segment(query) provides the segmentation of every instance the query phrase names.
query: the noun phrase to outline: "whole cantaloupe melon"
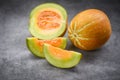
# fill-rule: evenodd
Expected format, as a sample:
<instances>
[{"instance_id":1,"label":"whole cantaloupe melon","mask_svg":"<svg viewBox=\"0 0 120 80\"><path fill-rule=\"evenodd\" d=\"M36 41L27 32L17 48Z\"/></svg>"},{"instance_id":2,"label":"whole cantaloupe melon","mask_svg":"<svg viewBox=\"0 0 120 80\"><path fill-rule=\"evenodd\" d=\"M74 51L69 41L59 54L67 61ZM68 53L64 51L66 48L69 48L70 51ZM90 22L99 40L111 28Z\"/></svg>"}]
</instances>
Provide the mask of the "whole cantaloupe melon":
<instances>
[{"instance_id":1,"label":"whole cantaloupe melon","mask_svg":"<svg viewBox=\"0 0 120 80\"><path fill-rule=\"evenodd\" d=\"M112 30L111 31L111 26L109 18L107 16L103 11L95 9L89 9L84 11L83 11L76 15L72 20L69 28L68 29L68 34L69 38L74 45L79 48L83 50L94 50L101 47L103 45L107 42L110 37Z\"/></svg>"}]
</instances>

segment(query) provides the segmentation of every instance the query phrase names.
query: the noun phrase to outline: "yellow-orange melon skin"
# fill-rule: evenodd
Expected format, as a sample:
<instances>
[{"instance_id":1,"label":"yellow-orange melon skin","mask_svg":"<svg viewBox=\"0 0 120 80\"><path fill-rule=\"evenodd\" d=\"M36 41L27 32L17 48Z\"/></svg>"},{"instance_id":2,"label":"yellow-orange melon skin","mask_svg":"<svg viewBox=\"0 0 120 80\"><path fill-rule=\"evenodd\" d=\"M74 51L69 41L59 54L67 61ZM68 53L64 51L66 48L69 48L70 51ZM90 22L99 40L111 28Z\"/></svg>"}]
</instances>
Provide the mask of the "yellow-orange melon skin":
<instances>
[{"instance_id":1,"label":"yellow-orange melon skin","mask_svg":"<svg viewBox=\"0 0 120 80\"><path fill-rule=\"evenodd\" d=\"M110 37L112 30L111 31L111 26L109 18L107 16L103 11L95 9L90 9L83 11L77 14L72 20L69 27L68 28L68 36L72 43L77 47L83 50L94 50L101 47L103 45L107 42Z\"/></svg>"}]
</instances>

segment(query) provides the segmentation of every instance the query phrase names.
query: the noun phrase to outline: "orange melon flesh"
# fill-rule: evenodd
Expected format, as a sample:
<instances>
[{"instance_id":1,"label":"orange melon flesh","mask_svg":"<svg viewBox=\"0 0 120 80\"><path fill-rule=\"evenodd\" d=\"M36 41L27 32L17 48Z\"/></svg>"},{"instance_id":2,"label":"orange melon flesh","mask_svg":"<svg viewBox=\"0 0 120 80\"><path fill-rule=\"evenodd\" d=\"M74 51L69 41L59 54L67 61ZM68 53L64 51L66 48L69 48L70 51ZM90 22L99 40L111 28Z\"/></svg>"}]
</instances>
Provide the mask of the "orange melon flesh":
<instances>
[{"instance_id":1,"label":"orange melon flesh","mask_svg":"<svg viewBox=\"0 0 120 80\"><path fill-rule=\"evenodd\" d=\"M52 57L56 56L57 59L65 59L63 60L68 59L72 57L72 52L64 50L64 51L61 49L56 49L55 47L49 46L48 50L49 50L51 56L54 56Z\"/></svg>"},{"instance_id":2,"label":"orange melon flesh","mask_svg":"<svg viewBox=\"0 0 120 80\"><path fill-rule=\"evenodd\" d=\"M64 50L57 47L51 46L53 45L45 44L44 45L44 51L45 57L50 64L59 68L70 68L76 66L79 62L82 56L82 54L77 52Z\"/></svg>"},{"instance_id":3,"label":"orange melon flesh","mask_svg":"<svg viewBox=\"0 0 120 80\"><path fill-rule=\"evenodd\" d=\"M66 46L66 38L59 37L51 40L39 40L38 38L32 37L31 38L27 38L26 41L28 48L33 54L39 57L43 57L44 58L43 48L43 44L46 43L54 46L57 47L64 49Z\"/></svg>"},{"instance_id":4,"label":"orange melon flesh","mask_svg":"<svg viewBox=\"0 0 120 80\"><path fill-rule=\"evenodd\" d=\"M39 13L37 20L37 25L38 25L40 29L46 30L55 29L59 27L60 27L60 25L61 15L54 11L48 9L47 11L47 9Z\"/></svg>"},{"instance_id":5,"label":"orange melon flesh","mask_svg":"<svg viewBox=\"0 0 120 80\"><path fill-rule=\"evenodd\" d=\"M35 41L38 46L43 46L44 43L47 43L56 47L60 47L62 42L62 39L60 38L56 38L52 40L42 40L36 39Z\"/></svg>"}]
</instances>

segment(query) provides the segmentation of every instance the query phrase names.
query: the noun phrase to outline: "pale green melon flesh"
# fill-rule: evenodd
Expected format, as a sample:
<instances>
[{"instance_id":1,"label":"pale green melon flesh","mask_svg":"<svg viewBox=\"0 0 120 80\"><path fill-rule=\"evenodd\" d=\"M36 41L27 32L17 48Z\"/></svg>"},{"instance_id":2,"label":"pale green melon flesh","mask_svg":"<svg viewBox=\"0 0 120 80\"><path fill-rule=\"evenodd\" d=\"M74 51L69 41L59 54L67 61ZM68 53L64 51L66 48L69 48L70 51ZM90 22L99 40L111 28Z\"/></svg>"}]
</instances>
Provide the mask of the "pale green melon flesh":
<instances>
[{"instance_id":1,"label":"pale green melon flesh","mask_svg":"<svg viewBox=\"0 0 120 80\"><path fill-rule=\"evenodd\" d=\"M71 51L68 52L72 53L72 57L68 59L62 59L64 60L60 59L57 59L55 55L54 57L50 55L51 53L49 50L49 46L50 46L52 45L44 44L44 51L45 57L49 63L53 65L54 66L58 67L59 68L69 68L73 67L78 64L82 56L82 54L77 52ZM57 48L55 49L61 49L59 48L55 47Z\"/></svg>"},{"instance_id":2,"label":"pale green melon flesh","mask_svg":"<svg viewBox=\"0 0 120 80\"><path fill-rule=\"evenodd\" d=\"M26 42L28 48L32 53L33 54L36 56L44 58L44 55L42 50L40 50L40 46L38 46L35 42L36 38L28 38L27 37Z\"/></svg>"},{"instance_id":3,"label":"pale green melon flesh","mask_svg":"<svg viewBox=\"0 0 120 80\"><path fill-rule=\"evenodd\" d=\"M41 57L43 58L45 57L43 52L43 46L41 47L41 46L36 44L36 42L35 42L37 38L34 37L31 37L26 39L26 43L28 48L35 55L39 57ZM62 43L58 47L62 49L65 49L67 43L67 39L63 37L60 38L62 40ZM52 40L51 40L52 41ZM41 49L40 49L41 48Z\"/></svg>"},{"instance_id":4,"label":"pale green melon flesh","mask_svg":"<svg viewBox=\"0 0 120 80\"><path fill-rule=\"evenodd\" d=\"M30 15L29 30L33 36L34 36L40 39L53 39L54 38L62 35L66 29L67 19L67 14L65 9L59 5L54 3L46 3L41 5L40 5L33 9ZM43 31L43 34L42 32L38 26L35 26L36 24L35 18L36 20L35 15L36 14L38 14L36 13L42 10L48 8L49 8L54 9L60 12L62 19L63 22L62 22L60 27L54 30L52 30L48 31L49 33L46 33L47 31L46 32Z\"/></svg>"}]
</instances>

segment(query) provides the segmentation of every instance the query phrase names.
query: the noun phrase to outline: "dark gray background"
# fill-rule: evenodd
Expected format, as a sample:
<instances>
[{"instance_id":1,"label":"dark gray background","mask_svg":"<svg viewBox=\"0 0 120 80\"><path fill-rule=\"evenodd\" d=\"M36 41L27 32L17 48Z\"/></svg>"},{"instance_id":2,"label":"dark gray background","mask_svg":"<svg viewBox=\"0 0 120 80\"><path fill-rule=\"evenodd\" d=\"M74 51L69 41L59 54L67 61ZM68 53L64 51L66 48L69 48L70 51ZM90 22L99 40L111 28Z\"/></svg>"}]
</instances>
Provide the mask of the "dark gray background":
<instances>
[{"instance_id":1,"label":"dark gray background","mask_svg":"<svg viewBox=\"0 0 120 80\"><path fill-rule=\"evenodd\" d=\"M120 80L120 1L118 0L52 0L8 0L4 1L0 0L0 80ZM72 50L78 51L83 53L83 57L81 61L76 67L69 69L61 69L51 66L45 59L41 59L34 56L30 53L26 46L26 44L25 39L30 36L30 34L28 30L28 26L29 14L32 9L36 6L40 4L46 2L54 2L59 4L66 8L66 9L68 13L68 22L70 23L71 19L79 12L83 10L91 8L95 8L99 9L103 11L107 14L110 19L112 27L112 34L108 42L101 48L97 50L93 51L83 51L73 46L69 40L68 42L67 49ZM66 32L65 37L67 37L67 33Z\"/></svg>"}]
</instances>

